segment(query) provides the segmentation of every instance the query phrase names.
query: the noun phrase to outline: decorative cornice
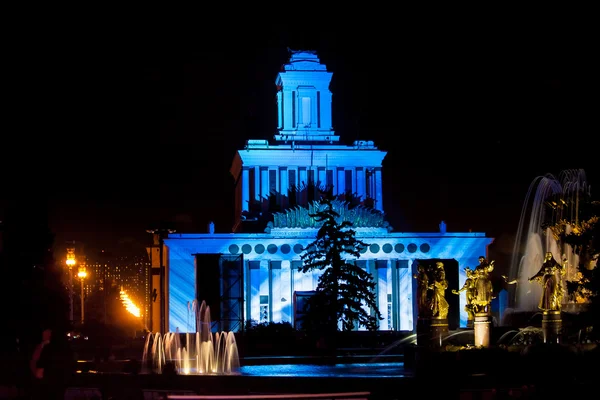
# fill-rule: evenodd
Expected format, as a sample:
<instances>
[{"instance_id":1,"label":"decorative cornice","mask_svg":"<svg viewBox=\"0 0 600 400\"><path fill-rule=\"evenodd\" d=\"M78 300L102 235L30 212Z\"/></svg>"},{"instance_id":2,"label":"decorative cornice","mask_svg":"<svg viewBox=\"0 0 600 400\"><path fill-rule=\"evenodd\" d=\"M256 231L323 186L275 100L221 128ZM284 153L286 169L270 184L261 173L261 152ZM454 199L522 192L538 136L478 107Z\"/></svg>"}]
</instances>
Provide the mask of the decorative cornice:
<instances>
[{"instance_id":1,"label":"decorative cornice","mask_svg":"<svg viewBox=\"0 0 600 400\"><path fill-rule=\"evenodd\" d=\"M309 150L307 149L299 149L279 148L273 146L268 149L248 149L238 151L238 155L241 157L243 166L322 166L367 167L380 167L387 153L388 152L376 149L357 149L353 147L340 148L339 146L332 150L320 149Z\"/></svg>"},{"instance_id":2,"label":"decorative cornice","mask_svg":"<svg viewBox=\"0 0 600 400\"><path fill-rule=\"evenodd\" d=\"M294 77L287 75L280 75L284 91L297 91L299 86L308 86L312 87L319 86L320 90L324 91L329 92L329 84L332 77L331 73L326 73L320 72L309 77L306 77L306 71L298 71L299 75L302 74L302 77Z\"/></svg>"}]
</instances>

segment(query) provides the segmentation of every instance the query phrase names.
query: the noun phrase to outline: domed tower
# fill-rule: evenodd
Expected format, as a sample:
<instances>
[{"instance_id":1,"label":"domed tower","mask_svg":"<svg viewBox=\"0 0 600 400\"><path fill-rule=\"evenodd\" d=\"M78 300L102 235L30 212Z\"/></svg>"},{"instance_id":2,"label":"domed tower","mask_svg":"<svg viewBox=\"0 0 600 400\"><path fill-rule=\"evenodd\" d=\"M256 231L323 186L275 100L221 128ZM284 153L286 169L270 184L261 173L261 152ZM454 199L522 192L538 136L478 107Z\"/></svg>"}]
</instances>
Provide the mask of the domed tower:
<instances>
[{"instance_id":1,"label":"domed tower","mask_svg":"<svg viewBox=\"0 0 600 400\"><path fill-rule=\"evenodd\" d=\"M266 140L248 140L245 148L237 152L231 168L236 183L235 222L233 231L238 233L252 205L264 208L270 197L276 199L280 208L288 207L291 187L315 184L321 187L331 187L335 195L350 194L371 201L375 209L383 212L382 179L381 171L386 152L378 149L372 141L356 141L351 145L342 145L332 126L332 94L329 88L333 73L328 71L315 51L291 51L289 59L276 78L278 129L273 145Z\"/></svg>"}]
</instances>

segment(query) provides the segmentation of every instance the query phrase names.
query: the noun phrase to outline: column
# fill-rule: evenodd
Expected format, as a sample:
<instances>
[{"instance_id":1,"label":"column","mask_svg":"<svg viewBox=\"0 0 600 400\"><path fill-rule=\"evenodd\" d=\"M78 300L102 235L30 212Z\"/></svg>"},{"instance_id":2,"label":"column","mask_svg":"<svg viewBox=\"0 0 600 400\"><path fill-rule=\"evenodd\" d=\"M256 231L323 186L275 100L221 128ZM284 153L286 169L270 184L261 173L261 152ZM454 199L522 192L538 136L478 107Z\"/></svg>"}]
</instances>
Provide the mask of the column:
<instances>
[{"instance_id":1,"label":"column","mask_svg":"<svg viewBox=\"0 0 600 400\"><path fill-rule=\"evenodd\" d=\"M277 93L277 102L278 122L278 129L283 129L283 111L284 113L283 104L283 93L280 89Z\"/></svg>"},{"instance_id":2,"label":"column","mask_svg":"<svg viewBox=\"0 0 600 400\"><path fill-rule=\"evenodd\" d=\"M398 260L397 263L399 286L398 284L399 294L399 311L400 315L399 317L400 321L399 328L401 330L413 330L414 325L413 304L413 284L411 271L408 260Z\"/></svg>"},{"instance_id":3,"label":"column","mask_svg":"<svg viewBox=\"0 0 600 400\"><path fill-rule=\"evenodd\" d=\"M356 170L356 192L359 197L364 200L365 194L366 183L365 180L365 171L363 167L358 167L354 170Z\"/></svg>"},{"instance_id":4,"label":"column","mask_svg":"<svg viewBox=\"0 0 600 400\"><path fill-rule=\"evenodd\" d=\"M380 211L383 212L383 208L382 177L382 173L381 168L376 168L375 171L375 193L376 199L375 204L375 208Z\"/></svg>"},{"instance_id":5,"label":"column","mask_svg":"<svg viewBox=\"0 0 600 400\"><path fill-rule=\"evenodd\" d=\"M308 184L307 173L307 168L299 168L298 171L298 185L301 189L303 185L304 185ZM301 204L306 204L307 198L307 193L308 192L304 191L303 192L299 194L298 202Z\"/></svg>"},{"instance_id":6,"label":"column","mask_svg":"<svg viewBox=\"0 0 600 400\"><path fill-rule=\"evenodd\" d=\"M298 180L297 185L301 186L304 182L304 184L308 184L307 175L307 169L305 168L299 168L298 171L299 175L298 176Z\"/></svg>"},{"instance_id":7,"label":"column","mask_svg":"<svg viewBox=\"0 0 600 400\"><path fill-rule=\"evenodd\" d=\"M325 186L326 184L326 169L323 167L318 167L317 170L317 176L316 178L319 184L319 186Z\"/></svg>"},{"instance_id":8,"label":"column","mask_svg":"<svg viewBox=\"0 0 600 400\"><path fill-rule=\"evenodd\" d=\"M303 278L307 275L301 272L298 272L298 268L303 265L301 260L291 260L290 263L291 274L292 286L294 291L301 291L309 289L304 289L302 277Z\"/></svg>"},{"instance_id":9,"label":"column","mask_svg":"<svg viewBox=\"0 0 600 400\"><path fill-rule=\"evenodd\" d=\"M332 104L332 93L328 90L324 90L320 92L320 98L321 110L320 114L321 120L321 129L332 129L332 118L331 120L332 110L331 108Z\"/></svg>"},{"instance_id":10,"label":"column","mask_svg":"<svg viewBox=\"0 0 600 400\"><path fill-rule=\"evenodd\" d=\"M260 193L261 198L261 202L266 200L267 198L268 200L269 190L269 183L268 168L264 167L260 167L260 179L261 195Z\"/></svg>"},{"instance_id":11,"label":"column","mask_svg":"<svg viewBox=\"0 0 600 400\"><path fill-rule=\"evenodd\" d=\"M270 260L266 259L262 259L260 262L260 271L259 280L260 278L259 289L260 316L257 322L270 322L271 309L269 308L271 302L270 293ZM264 296L266 296L266 301L264 301ZM266 306L266 312L264 311Z\"/></svg>"},{"instance_id":12,"label":"column","mask_svg":"<svg viewBox=\"0 0 600 400\"><path fill-rule=\"evenodd\" d=\"M390 319L390 315L388 313L388 294L387 280L388 260L376 260L376 266L374 279L375 277L377 284L376 288L377 292L377 305L380 311L383 318L379 323L381 329L387 330L391 328L388 323Z\"/></svg>"},{"instance_id":13,"label":"column","mask_svg":"<svg viewBox=\"0 0 600 400\"><path fill-rule=\"evenodd\" d=\"M280 288L281 300L281 322L288 322L292 323L293 313L292 304L293 300L292 296L293 292L291 262L288 260L282 260L281 263Z\"/></svg>"},{"instance_id":14,"label":"column","mask_svg":"<svg viewBox=\"0 0 600 400\"><path fill-rule=\"evenodd\" d=\"M344 168L337 168L337 179L336 190L338 195L341 195L345 193L345 172Z\"/></svg>"},{"instance_id":15,"label":"column","mask_svg":"<svg viewBox=\"0 0 600 400\"><path fill-rule=\"evenodd\" d=\"M260 167L257 166L253 168L254 172L254 200L258 202L260 202Z\"/></svg>"},{"instance_id":16,"label":"column","mask_svg":"<svg viewBox=\"0 0 600 400\"><path fill-rule=\"evenodd\" d=\"M248 261L249 267L249 301L249 306L248 315L251 320L260 321L260 287L261 289L260 280L260 261L254 260Z\"/></svg>"},{"instance_id":17,"label":"column","mask_svg":"<svg viewBox=\"0 0 600 400\"><path fill-rule=\"evenodd\" d=\"M280 188L280 176L279 167L275 166L273 166L268 169L271 171L271 170L275 171L275 191L278 191ZM269 194L271 194L270 189L270 173L269 174Z\"/></svg>"},{"instance_id":18,"label":"column","mask_svg":"<svg viewBox=\"0 0 600 400\"><path fill-rule=\"evenodd\" d=\"M281 265L281 261L277 261L271 260L269 264L269 299L270 321L278 323L282 321L281 309L282 303L281 298L282 300L281 273L282 272Z\"/></svg>"},{"instance_id":19,"label":"column","mask_svg":"<svg viewBox=\"0 0 600 400\"><path fill-rule=\"evenodd\" d=\"M249 171L247 167L243 167L242 170L242 202L241 207L242 205L242 211L248 211L249 209L249 199L250 195L249 184Z\"/></svg>"},{"instance_id":20,"label":"column","mask_svg":"<svg viewBox=\"0 0 600 400\"><path fill-rule=\"evenodd\" d=\"M294 128L293 121L293 114L292 109L293 101L292 96L293 92L292 90L288 90L284 87L283 92L284 90L283 97L283 110L284 114L283 119L283 125L285 130L290 130Z\"/></svg>"},{"instance_id":21,"label":"column","mask_svg":"<svg viewBox=\"0 0 600 400\"><path fill-rule=\"evenodd\" d=\"M282 196L287 196L289 187L288 176L288 170L286 167L282 167L279 171L279 191Z\"/></svg>"},{"instance_id":22,"label":"column","mask_svg":"<svg viewBox=\"0 0 600 400\"><path fill-rule=\"evenodd\" d=\"M333 191L334 195L337 194L338 194L338 172L336 167L330 168L332 171L332 179Z\"/></svg>"},{"instance_id":23,"label":"column","mask_svg":"<svg viewBox=\"0 0 600 400\"><path fill-rule=\"evenodd\" d=\"M399 270L397 266L399 260L391 260L391 265L390 278L391 286L390 290L392 298L392 330L400 330L400 305L399 282Z\"/></svg>"},{"instance_id":24,"label":"column","mask_svg":"<svg viewBox=\"0 0 600 400\"><path fill-rule=\"evenodd\" d=\"M292 185L294 185L298 190L299 184L298 167L288 167L288 188L292 189ZM294 199L289 199L289 201L293 201L298 202L298 193L296 190L295 194L296 198ZM294 177L291 181L289 178L289 171L292 171Z\"/></svg>"}]
</instances>

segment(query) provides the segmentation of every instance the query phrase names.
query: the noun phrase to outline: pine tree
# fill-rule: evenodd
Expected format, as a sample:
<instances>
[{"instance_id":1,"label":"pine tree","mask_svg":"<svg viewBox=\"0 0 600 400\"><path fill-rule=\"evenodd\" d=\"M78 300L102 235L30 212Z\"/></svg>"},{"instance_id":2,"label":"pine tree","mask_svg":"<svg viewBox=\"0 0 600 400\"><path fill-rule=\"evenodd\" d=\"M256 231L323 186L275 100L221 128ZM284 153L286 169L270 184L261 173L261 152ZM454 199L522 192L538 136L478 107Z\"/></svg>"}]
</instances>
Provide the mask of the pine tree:
<instances>
[{"instance_id":1,"label":"pine tree","mask_svg":"<svg viewBox=\"0 0 600 400\"><path fill-rule=\"evenodd\" d=\"M308 302L302 322L304 330L318 331L323 328L330 332L337 331L338 321L342 322L342 330L349 331L361 326L365 327L369 330L376 330L382 317L377 306L375 291L376 284L372 275L351 261L347 261L344 255L353 256L359 258L361 249L368 245L356 238L356 232L351 228L352 224L347 221L340 223L336 222L339 214L333 210L331 198L325 196L322 201L324 209L310 216L318 222L323 223L318 232L316 240L309 245L301 256L304 264L298 270L305 273L310 271L319 270L323 271L319 279L315 294Z\"/></svg>"}]
</instances>

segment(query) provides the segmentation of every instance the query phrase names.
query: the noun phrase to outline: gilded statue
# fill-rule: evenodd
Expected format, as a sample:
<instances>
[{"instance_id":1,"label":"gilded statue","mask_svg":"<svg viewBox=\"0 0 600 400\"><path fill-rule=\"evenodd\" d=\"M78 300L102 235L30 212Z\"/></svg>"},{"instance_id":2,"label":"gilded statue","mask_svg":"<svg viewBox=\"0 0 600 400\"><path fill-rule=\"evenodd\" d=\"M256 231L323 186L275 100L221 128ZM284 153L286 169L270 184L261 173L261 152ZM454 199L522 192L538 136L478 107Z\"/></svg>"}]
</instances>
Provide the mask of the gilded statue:
<instances>
[{"instance_id":1,"label":"gilded statue","mask_svg":"<svg viewBox=\"0 0 600 400\"><path fill-rule=\"evenodd\" d=\"M429 316L429 300L428 296L429 288L429 277L426 270L425 266L420 263L417 267L417 274L414 275L414 277L417 281L417 299L418 317L423 318Z\"/></svg>"},{"instance_id":2,"label":"gilded statue","mask_svg":"<svg viewBox=\"0 0 600 400\"><path fill-rule=\"evenodd\" d=\"M490 274L494 269L494 261L488 262L484 256L479 256L479 264L474 271L474 282L475 290L474 297L472 301L474 313L491 313L491 303L494 298L493 293L493 286L490 278Z\"/></svg>"},{"instance_id":3,"label":"gilded statue","mask_svg":"<svg viewBox=\"0 0 600 400\"><path fill-rule=\"evenodd\" d=\"M561 311L563 294L562 277L566 271L565 267L554 259L552 252L546 252L545 259L540 269L535 275L529 278L529 282L538 281L542 286L542 293L538 307L542 311Z\"/></svg>"},{"instance_id":4,"label":"gilded statue","mask_svg":"<svg viewBox=\"0 0 600 400\"><path fill-rule=\"evenodd\" d=\"M467 277L461 289L457 290L453 289L451 293L458 295L464 291L466 298L466 304L464 309L467 313L468 317L468 321L474 321L474 306L473 302L475 298L476 293L476 289L475 280L476 276L475 271L468 267L465 268L466 277Z\"/></svg>"},{"instance_id":5,"label":"gilded statue","mask_svg":"<svg viewBox=\"0 0 600 400\"><path fill-rule=\"evenodd\" d=\"M446 319L448 314L449 305L445 298L445 291L448 287L448 283L445 277L445 270L442 262L437 262L434 267L421 264L417 265L417 273L413 276L417 282L417 298L418 318L422 319L427 318Z\"/></svg>"},{"instance_id":6,"label":"gilded statue","mask_svg":"<svg viewBox=\"0 0 600 400\"><path fill-rule=\"evenodd\" d=\"M433 276L433 284L428 287L433 291L430 304L431 314L432 318L446 319L448 314L449 305L445 298L445 291L448 287L448 282L445 277L445 272L443 263L438 261L432 274Z\"/></svg>"}]
</instances>

